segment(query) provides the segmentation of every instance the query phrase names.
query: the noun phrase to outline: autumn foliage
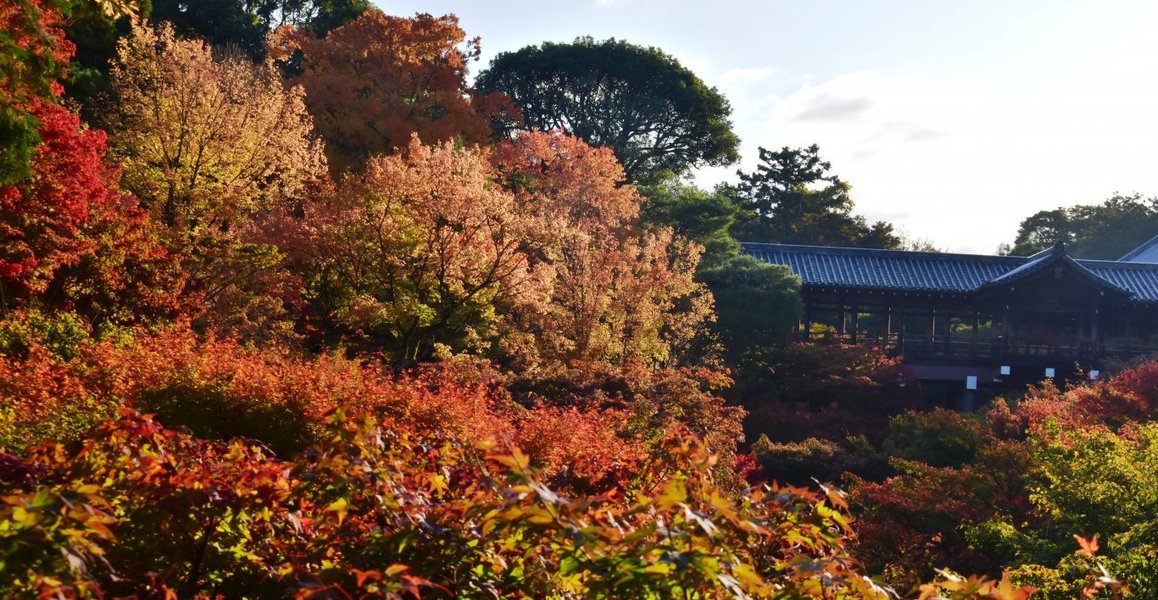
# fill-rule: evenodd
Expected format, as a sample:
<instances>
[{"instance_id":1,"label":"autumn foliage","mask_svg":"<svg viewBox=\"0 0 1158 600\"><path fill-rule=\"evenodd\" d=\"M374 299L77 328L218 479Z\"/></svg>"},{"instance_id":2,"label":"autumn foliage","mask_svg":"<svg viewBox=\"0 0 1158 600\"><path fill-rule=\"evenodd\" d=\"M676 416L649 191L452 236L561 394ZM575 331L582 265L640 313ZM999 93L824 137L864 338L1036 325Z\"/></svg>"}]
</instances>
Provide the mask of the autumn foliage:
<instances>
[{"instance_id":1,"label":"autumn foliage","mask_svg":"<svg viewBox=\"0 0 1158 600\"><path fill-rule=\"evenodd\" d=\"M510 107L502 96L479 97L466 86L467 63L479 53L453 16L400 18L373 9L324 35L286 28L269 37L270 62L127 18L109 71L112 95L98 123L86 123L57 97L73 45L62 37L71 1L19 0L0 6L0 302L0 596L55 598L377 597L670 598L1024 598L1038 588L1047 598L1153 592L1155 430L1157 367L1152 362L1101 384L1032 390L1019 404L996 403L982 415L912 412L897 359L833 344L754 349L749 367L765 376L763 387L744 371L754 422L779 430L745 448L745 409L724 399L733 381L714 322L714 301L698 267L703 247L640 213L645 201L609 150L554 130L492 140L490 122ZM353 15L363 3L266 3L230 13L270 17L277 10ZM102 0L75 14L131 14L134 2ZM794 285L780 272L732 295L733 308L747 289ZM846 470L851 496L831 485Z\"/></svg>"},{"instance_id":2,"label":"autumn foliage","mask_svg":"<svg viewBox=\"0 0 1158 600\"><path fill-rule=\"evenodd\" d=\"M424 13L408 19L389 15L371 8L355 20L319 38L306 29L282 29L273 37L271 55L299 67L301 72L292 81L305 87L307 105L327 146L327 155L334 174L363 169L370 156L393 153L407 147L412 133L431 143L459 139L481 143L491 135L487 115L479 113L469 97L466 85L467 62L478 57L479 39L467 40L454 15L435 17ZM499 109L503 103L490 99L481 105Z\"/></svg>"},{"instance_id":3,"label":"autumn foliage","mask_svg":"<svg viewBox=\"0 0 1158 600\"><path fill-rule=\"evenodd\" d=\"M1153 382L1158 366L1151 361L1111 379L1061 390L1049 384L1033 389L1015 405L999 400L979 415L965 415L945 410L894 417L883 446L896 473L880 481L850 478L852 503L862 508L857 553L873 570L891 574L893 580L915 582L930 575L938 566L979 573L1010 569L1014 580L1042 589L1041 595L1050 599L1120 593L1123 584L1109 573L1124 577L1143 597L1155 589L1144 557L1155 549L1148 513L1153 509L1155 483L1153 475L1155 439ZM1087 545L1078 544L1084 552L1075 555L1074 532L1111 541L1095 561ZM1102 579L1089 575L1106 570Z\"/></svg>"},{"instance_id":4,"label":"autumn foliage","mask_svg":"<svg viewBox=\"0 0 1158 600\"><path fill-rule=\"evenodd\" d=\"M251 441L208 442L162 428L156 421L127 410L85 440L77 452L49 443L5 464L2 540L19 551L9 554L4 565L6 592L64 594L146 592L275 594L301 597L478 594L534 596L555 591L584 595L627 596L719 592L771 595L781 590L812 596L843 589L860 597L886 597L883 590L853 572L841 540L849 524L842 496L791 488L759 488L735 500L721 493L710 478L711 456L680 438L668 439L640 472L640 488L574 498L550 489L520 450L485 440L470 444L445 434L413 434L383 421L352 419L338 413L326 428L325 442L291 461L277 460Z\"/></svg>"},{"instance_id":5,"label":"autumn foliage","mask_svg":"<svg viewBox=\"0 0 1158 600\"><path fill-rule=\"evenodd\" d=\"M37 117L32 111L36 101L55 101L62 91L59 79L64 74L75 45L64 37L63 19L52 3L39 0L21 0L0 6L0 139L5 140L0 150L0 186L12 185L29 176L32 156L39 139L37 132L39 125Z\"/></svg>"},{"instance_id":6,"label":"autumn foliage","mask_svg":"<svg viewBox=\"0 0 1158 600\"><path fill-rule=\"evenodd\" d=\"M3 292L1 304L9 308L38 304L79 310L95 322L114 320L127 321L174 311L180 301L176 297L182 278L157 238L155 230L133 197L119 190L119 168L107 162L105 132L85 128L78 118L59 105L36 100L30 109L39 122L40 141L33 156L31 178L0 190L0 288Z\"/></svg>"},{"instance_id":7,"label":"autumn foliage","mask_svg":"<svg viewBox=\"0 0 1158 600\"><path fill-rule=\"evenodd\" d=\"M532 216L534 227L526 240L537 265L547 268L554 274L548 305L541 310L515 312L516 328L504 341L504 349L528 368L538 368L542 362L603 361L622 365L634 359L665 367L679 363L711 316L711 297L704 286L693 279L701 247L674 235L670 229L644 227L638 218L642 199L632 186L621 186L622 170L609 148L592 148L580 139L560 133L527 133L499 146L492 159L505 187L513 194L521 210Z\"/></svg>"},{"instance_id":8,"label":"autumn foliage","mask_svg":"<svg viewBox=\"0 0 1158 600\"><path fill-rule=\"evenodd\" d=\"M524 408L499 391L433 370L398 379L364 363L331 357L306 360L282 353L246 349L228 340L200 340L182 328L118 344L77 341L62 358L60 344L45 346L29 336L21 353L3 358L4 446L25 458L8 458L2 476L9 527L0 534L22 550L5 563L9 591L137 590L307 592L324 588L377 592L414 586L453 590L489 589L530 594L556 588L624 593L654 589L713 589L723 579L736 589L760 589L775 582L804 586L816 576L804 563L784 569L768 567L770 555L853 565L843 549L842 497L792 489L753 491L739 504L713 481L715 456L676 430L643 436L630 409ZM787 533L814 539L807 554ZM674 552L696 565L691 571L677 570ZM867 581L849 579L825 585L865 586ZM51 435L64 445L29 443ZM657 513L671 530L661 534L655 527ZM480 528L460 528L474 518ZM159 419L183 432L163 429ZM554 568L537 563L549 556Z\"/></svg>"},{"instance_id":9,"label":"autumn foliage","mask_svg":"<svg viewBox=\"0 0 1158 600\"><path fill-rule=\"evenodd\" d=\"M448 142L428 148L415 137L410 140L405 155L374 157L363 174L346 178L342 186L321 194L303 207L304 218L285 215L282 225L289 236L302 236L295 251L308 275L312 309L334 329L344 331L385 350L400 365L431 359L438 344L457 352L484 349L497 334L501 317L494 306L541 305L545 300L543 271L531 265L524 244L531 221L519 211L515 198L492 184L490 167L478 150L457 148Z\"/></svg>"}]
</instances>

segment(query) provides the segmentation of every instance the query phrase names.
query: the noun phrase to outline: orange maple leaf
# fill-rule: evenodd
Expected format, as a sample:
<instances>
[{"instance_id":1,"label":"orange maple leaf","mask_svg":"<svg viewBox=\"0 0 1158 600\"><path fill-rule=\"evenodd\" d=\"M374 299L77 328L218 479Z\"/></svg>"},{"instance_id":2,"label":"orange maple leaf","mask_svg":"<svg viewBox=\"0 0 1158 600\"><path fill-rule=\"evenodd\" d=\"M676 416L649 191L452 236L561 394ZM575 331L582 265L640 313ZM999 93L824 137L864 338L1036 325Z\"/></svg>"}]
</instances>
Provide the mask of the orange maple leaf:
<instances>
[{"instance_id":1,"label":"orange maple leaf","mask_svg":"<svg viewBox=\"0 0 1158 600\"><path fill-rule=\"evenodd\" d=\"M1073 534L1080 547L1076 554L1088 556L1094 556L1100 547L1097 540L1097 533L1091 539L1087 539L1077 534Z\"/></svg>"}]
</instances>

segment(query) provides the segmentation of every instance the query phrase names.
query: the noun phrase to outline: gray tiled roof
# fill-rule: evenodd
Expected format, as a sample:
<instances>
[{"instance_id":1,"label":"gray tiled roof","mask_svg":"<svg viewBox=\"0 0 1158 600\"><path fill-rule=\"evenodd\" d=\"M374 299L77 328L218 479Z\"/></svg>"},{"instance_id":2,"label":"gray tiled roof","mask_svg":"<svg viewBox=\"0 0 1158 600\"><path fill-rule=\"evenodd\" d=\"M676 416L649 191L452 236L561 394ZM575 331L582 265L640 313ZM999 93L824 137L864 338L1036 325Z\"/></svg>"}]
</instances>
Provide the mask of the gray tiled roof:
<instances>
[{"instance_id":1,"label":"gray tiled roof","mask_svg":"<svg viewBox=\"0 0 1158 600\"><path fill-rule=\"evenodd\" d=\"M1152 263L1158 263L1158 235L1151 239L1142 245L1117 260L1127 262Z\"/></svg>"},{"instance_id":2,"label":"gray tiled roof","mask_svg":"<svg viewBox=\"0 0 1158 600\"><path fill-rule=\"evenodd\" d=\"M1149 302L1158 302L1158 264L1136 263L1109 261L1078 260L1078 262L1103 279L1130 292L1134 300Z\"/></svg>"},{"instance_id":3,"label":"gray tiled roof","mask_svg":"<svg viewBox=\"0 0 1158 600\"><path fill-rule=\"evenodd\" d=\"M840 287L964 293L975 291L995 280L1016 276L1015 271L1032 269L1031 265L1045 258L1051 251L1030 257L999 256L918 252L854 248L755 243L742 243L745 252L765 262L787 265L807 284ZM1134 263L1111 261L1076 260L1075 263L1109 285L1129 292L1135 301L1158 302L1158 264Z\"/></svg>"}]
</instances>

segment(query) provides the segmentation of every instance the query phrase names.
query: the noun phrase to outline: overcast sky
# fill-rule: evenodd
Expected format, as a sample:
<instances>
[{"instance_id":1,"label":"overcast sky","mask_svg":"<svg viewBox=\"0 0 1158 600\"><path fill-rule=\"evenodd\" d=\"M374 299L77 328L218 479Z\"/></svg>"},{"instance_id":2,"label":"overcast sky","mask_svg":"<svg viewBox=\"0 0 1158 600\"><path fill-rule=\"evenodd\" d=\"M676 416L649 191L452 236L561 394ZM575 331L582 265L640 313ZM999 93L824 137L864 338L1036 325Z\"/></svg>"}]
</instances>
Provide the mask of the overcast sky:
<instances>
[{"instance_id":1,"label":"overcast sky","mask_svg":"<svg viewBox=\"0 0 1158 600\"><path fill-rule=\"evenodd\" d=\"M1065 205L1098 203L1116 192L1158 195L1158 3L1147 1L871 0L770 2L653 0L497 1L438 0L377 2L390 14L455 13L469 36L481 36L483 57L472 69L481 71L495 54L548 40L569 42L578 36L611 37L662 48L730 99L746 170L756 163L758 146L773 148L817 144L837 175L852 183L857 210L869 218L890 220L909 236L955 252L993 253L1001 242L1013 241L1020 220L1037 211ZM696 181L706 187L736 177L734 168L699 171Z\"/></svg>"}]
</instances>

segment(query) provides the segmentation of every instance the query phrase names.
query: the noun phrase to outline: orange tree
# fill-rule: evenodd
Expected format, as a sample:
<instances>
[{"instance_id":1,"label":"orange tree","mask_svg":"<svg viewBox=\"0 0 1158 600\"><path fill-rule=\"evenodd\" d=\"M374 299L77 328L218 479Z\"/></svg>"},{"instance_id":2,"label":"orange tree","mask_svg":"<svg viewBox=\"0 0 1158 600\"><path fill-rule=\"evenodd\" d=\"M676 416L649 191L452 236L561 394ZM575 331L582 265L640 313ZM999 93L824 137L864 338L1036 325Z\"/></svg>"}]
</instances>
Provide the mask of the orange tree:
<instances>
[{"instance_id":1,"label":"orange tree","mask_svg":"<svg viewBox=\"0 0 1158 600\"><path fill-rule=\"evenodd\" d=\"M465 82L467 63L479 54L479 39L466 40L455 16L434 17L424 13L411 18L390 16L372 7L355 19L319 38L306 29L278 29L271 41L271 55L300 71L290 82L304 86L307 106L314 116L316 129L326 141L326 150L332 172L338 175L348 170L360 171L371 156L392 153L407 146L412 133L431 143L462 138L470 143L488 140L491 131L486 116L477 111ZM480 104L494 104L493 99L480 100Z\"/></svg>"},{"instance_id":2,"label":"orange tree","mask_svg":"<svg viewBox=\"0 0 1158 600\"><path fill-rule=\"evenodd\" d=\"M525 242L535 263L552 273L549 302L539 311L512 310L511 325L501 348L514 363L527 370L550 370L571 361L624 365L636 359L656 368L687 364L712 315L711 293L693 279L701 248L666 228L648 228L639 217L641 198L633 187L620 185L624 171L609 149L592 147L580 139L559 133L531 132L501 144L491 158L503 186L513 194L521 210L529 216L532 225Z\"/></svg>"},{"instance_id":3,"label":"orange tree","mask_svg":"<svg viewBox=\"0 0 1158 600\"><path fill-rule=\"evenodd\" d=\"M304 219L286 214L283 246L296 259L307 282L307 297L322 333L338 334L367 347L381 349L397 367L430 360L439 346L458 352L485 352L498 333L498 305L540 307L546 298L544 273L530 264L524 244L529 224L513 196L491 183L491 169L478 149L456 147L450 141L426 147L414 136L403 155L374 157L362 174L348 176L338 189L325 190L304 207Z\"/></svg>"}]
</instances>

